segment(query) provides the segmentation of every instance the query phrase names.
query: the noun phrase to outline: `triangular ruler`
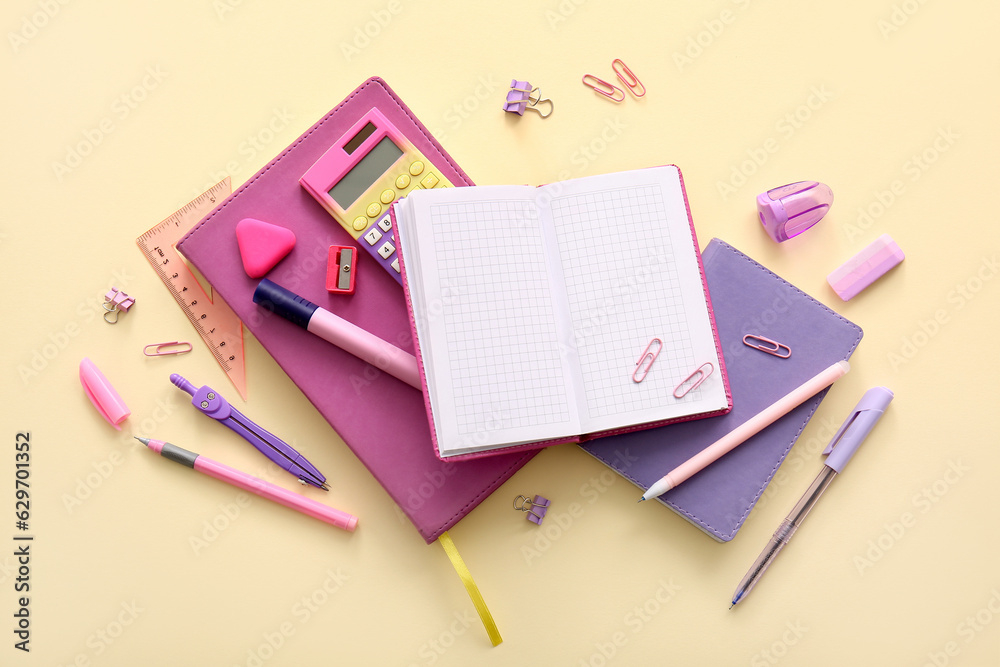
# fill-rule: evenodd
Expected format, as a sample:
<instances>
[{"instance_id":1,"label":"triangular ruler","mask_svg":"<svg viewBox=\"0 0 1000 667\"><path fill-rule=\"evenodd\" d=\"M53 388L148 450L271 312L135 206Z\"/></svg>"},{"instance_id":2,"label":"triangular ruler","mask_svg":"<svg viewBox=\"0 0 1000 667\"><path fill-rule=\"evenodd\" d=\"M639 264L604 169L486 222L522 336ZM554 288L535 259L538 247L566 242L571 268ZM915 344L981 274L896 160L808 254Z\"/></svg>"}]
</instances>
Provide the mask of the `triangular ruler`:
<instances>
[{"instance_id":1,"label":"triangular ruler","mask_svg":"<svg viewBox=\"0 0 1000 667\"><path fill-rule=\"evenodd\" d=\"M210 287L208 293L175 248L177 242L231 193L231 180L227 177L136 239L136 243L206 344L243 399L247 399L247 385L242 322L234 312Z\"/></svg>"}]
</instances>

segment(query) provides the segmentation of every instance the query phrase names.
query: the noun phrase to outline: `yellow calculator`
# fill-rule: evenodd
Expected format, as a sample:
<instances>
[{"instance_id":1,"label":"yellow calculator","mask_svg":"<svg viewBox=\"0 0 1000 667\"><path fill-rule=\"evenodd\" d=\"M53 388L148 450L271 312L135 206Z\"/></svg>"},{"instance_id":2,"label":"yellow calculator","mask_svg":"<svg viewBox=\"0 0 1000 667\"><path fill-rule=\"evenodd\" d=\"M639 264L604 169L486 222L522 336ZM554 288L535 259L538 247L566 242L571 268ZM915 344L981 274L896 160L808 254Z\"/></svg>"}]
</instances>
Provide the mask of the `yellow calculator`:
<instances>
[{"instance_id":1,"label":"yellow calculator","mask_svg":"<svg viewBox=\"0 0 1000 667\"><path fill-rule=\"evenodd\" d=\"M389 210L392 203L417 188L453 187L452 183L377 109L373 108L347 131L300 179L300 183L382 267L401 283L399 263Z\"/></svg>"}]
</instances>

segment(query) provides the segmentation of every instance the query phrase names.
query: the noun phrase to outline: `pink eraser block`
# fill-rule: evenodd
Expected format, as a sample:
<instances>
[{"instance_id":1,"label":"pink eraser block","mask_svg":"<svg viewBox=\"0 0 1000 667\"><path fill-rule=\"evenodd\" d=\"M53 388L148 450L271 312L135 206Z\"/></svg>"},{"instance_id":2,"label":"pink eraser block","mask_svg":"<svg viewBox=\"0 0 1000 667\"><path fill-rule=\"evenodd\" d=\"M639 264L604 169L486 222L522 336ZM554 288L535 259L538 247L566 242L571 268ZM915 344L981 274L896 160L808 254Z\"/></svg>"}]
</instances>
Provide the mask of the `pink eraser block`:
<instances>
[{"instance_id":1,"label":"pink eraser block","mask_svg":"<svg viewBox=\"0 0 1000 667\"><path fill-rule=\"evenodd\" d=\"M836 293L846 302L855 296L905 259L904 253L888 234L884 234L826 277L827 281Z\"/></svg>"},{"instance_id":2,"label":"pink eraser block","mask_svg":"<svg viewBox=\"0 0 1000 667\"><path fill-rule=\"evenodd\" d=\"M245 218L236 225L236 234L244 269L250 278L261 278L293 249L296 241L294 233L289 229L251 218Z\"/></svg>"}]
</instances>

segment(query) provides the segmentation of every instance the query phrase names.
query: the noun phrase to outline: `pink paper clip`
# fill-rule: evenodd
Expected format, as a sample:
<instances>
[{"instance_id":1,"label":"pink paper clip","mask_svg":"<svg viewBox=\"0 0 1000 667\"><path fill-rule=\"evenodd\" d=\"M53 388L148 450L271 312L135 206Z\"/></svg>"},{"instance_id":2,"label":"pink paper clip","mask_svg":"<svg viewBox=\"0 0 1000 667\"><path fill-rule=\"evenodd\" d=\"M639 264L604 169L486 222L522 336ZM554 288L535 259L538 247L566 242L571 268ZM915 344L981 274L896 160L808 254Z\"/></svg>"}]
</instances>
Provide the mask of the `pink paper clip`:
<instances>
[{"instance_id":1,"label":"pink paper clip","mask_svg":"<svg viewBox=\"0 0 1000 667\"><path fill-rule=\"evenodd\" d=\"M673 396L678 399L682 398L692 391L697 388L714 372L714 368L713 364L709 362L705 362L686 378L674 389ZM704 369L707 365L707 371Z\"/></svg>"},{"instance_id":2,"label":"pink paper clip","mask_svg":"<svg viewBox=\"0 0 1000 667\"><path fill-rule=\"evenodd\" d=\"M617 87L590 74L585 74L582 79L582 82L593 89L597 93L606 97L617 103L619 103L625 99L624 91ZM588 83L587 78L593 79L596 83Z\"/></svg>"},{"instance_id":3,"label":"pink paper clip","mask_svg":"<svg viewBox=\"0 0 1000 667\"><path fill-rule=\"evenodd\" d=\"M663 347L663 342L659 337L654 337L647 346L636 363L636 367L632 375L632 380L637 383L642 382L648 374L653 363L659 354ZM654 344L658 345L654 351L650 351ZM644 365L648 358L648 362ZM638 375L642 371L641 376Z\"/></svg>"},{"instance_id":4,"label":"pink paper clip","mask_svg":"<svg viewBox=\"0 0 1000 667\"><path fill-rule=\"evenodd\" d=\"M183 354L190 352L193 349L191 343L174 341L171 342L151 344L144 347L143 352L145 356L163 356Z\"/></svg>"},{"instance_id":5,"label":"pink paper clip","mask_svg":"<svg viewBox=\"0 0 1000 667\"><path fill-rule=\"evenodd\" d=\"M612 66L618 77L635 97L640 98L644 96L646 92L645 87L625 64L621 59L616 59L612 62ZM640 88L642 92L637 92Z\"/></svg>"},{"instance_id":6,"label":"pink paper clip","mask_svg":"<svg viewBox=\"0 0 1000 667\"><path fill-rule=\"evenodd\" d=\"M780 358L789 358L792 352L788 346L764 337L752 334L748 334L743 337L743 343L748 346Z\"/></svg>"}]
</instances>

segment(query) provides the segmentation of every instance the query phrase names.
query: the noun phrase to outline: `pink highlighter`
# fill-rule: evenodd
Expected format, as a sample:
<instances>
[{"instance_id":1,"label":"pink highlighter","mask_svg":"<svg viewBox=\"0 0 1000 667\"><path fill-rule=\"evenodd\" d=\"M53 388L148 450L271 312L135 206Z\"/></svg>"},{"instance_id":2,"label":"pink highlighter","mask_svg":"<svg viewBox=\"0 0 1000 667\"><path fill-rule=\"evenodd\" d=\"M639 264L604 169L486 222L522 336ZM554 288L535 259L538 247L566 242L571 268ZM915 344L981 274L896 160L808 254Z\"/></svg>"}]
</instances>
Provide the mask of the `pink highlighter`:
<instances>
[{"instance_id":1,"label":"pink highlighter","mask_svg":"<svg viewBox=\"0 0 1000 667\"><path fill-rule=\"evenodd\" d=\"M414 356L348 321L343 319L267 279L262 279L255 290L253 301L316 335L403 381L422 392L417 360Z\"/></svg>"}]
</instances>

